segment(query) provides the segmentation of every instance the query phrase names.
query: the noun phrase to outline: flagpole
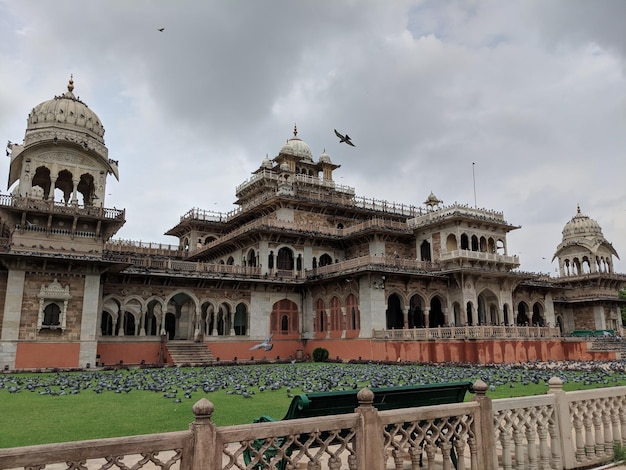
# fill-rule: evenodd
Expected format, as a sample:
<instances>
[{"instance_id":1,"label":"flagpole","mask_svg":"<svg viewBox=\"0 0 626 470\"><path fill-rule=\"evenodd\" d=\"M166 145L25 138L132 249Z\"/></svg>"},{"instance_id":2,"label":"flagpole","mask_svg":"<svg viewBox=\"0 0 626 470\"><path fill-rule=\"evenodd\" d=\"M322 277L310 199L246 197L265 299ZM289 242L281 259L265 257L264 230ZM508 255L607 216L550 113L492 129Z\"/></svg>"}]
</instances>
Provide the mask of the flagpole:
<instances>
[{"instance_id":1,"label":"flagpole","mask_svg":"<svg viewBox=\"0 0 626 470\"><path fill-rule=\"evenodd\" d=\"M475 208L477 208L476 195L476 190L475 171L475 164L473 161L472 166L473 180L473 184L474 198Z\"/></svg>"}]
</instances>

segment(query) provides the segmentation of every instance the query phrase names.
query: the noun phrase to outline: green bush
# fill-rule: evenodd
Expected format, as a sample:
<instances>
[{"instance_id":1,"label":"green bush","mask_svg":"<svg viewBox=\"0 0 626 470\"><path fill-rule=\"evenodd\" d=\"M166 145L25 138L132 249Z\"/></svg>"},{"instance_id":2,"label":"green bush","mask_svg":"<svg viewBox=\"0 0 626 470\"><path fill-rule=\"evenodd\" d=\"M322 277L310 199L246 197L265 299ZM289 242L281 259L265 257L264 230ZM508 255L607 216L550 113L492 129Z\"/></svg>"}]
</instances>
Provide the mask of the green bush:
<instances>
[{"instance_id":1,"label":"green bush","mask_svg":"<svg viewBox=\"0 0 626 470\"><path fill-rule=\"evenodd\" d=\"M318 347L313 350L312 355L314 362L326 362L329 356L329 353L327 349L320 347Z\"/></svg>"}]
</instances>

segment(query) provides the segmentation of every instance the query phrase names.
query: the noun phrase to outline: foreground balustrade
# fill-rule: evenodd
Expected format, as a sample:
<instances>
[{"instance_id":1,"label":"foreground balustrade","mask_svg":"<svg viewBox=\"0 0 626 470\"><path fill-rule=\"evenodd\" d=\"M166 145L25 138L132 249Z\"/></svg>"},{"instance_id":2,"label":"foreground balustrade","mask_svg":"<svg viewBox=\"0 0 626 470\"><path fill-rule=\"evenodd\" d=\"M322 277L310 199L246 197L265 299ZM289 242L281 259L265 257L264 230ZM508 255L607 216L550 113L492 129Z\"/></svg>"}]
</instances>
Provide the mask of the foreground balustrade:
<instances>
[{"instance_id":1,"label":"foreground balustrade","mask_svg":"<svg viewBox=\"0 0 626 470\"><path fill-rule=\"evenodd\" d=\"M541 396L491 400L486 396L487 384L479 380L475 384L476 395L471 402L381 411L373 406L374 395L367 387L358 393L359 405L354 412L341 415L222 427L216 427L210 419L215 407L204 397L193 406L195 418L188 431L6 449L0 449L0 469L104 469L111 468L200 470L321 469L349 470L416 469L421 468L451 470L506 469L582 469L612 461L615 446L626 446L626 386L565 393L558 377L550 379L548 394Z\"/></svg>"}]
</instances>

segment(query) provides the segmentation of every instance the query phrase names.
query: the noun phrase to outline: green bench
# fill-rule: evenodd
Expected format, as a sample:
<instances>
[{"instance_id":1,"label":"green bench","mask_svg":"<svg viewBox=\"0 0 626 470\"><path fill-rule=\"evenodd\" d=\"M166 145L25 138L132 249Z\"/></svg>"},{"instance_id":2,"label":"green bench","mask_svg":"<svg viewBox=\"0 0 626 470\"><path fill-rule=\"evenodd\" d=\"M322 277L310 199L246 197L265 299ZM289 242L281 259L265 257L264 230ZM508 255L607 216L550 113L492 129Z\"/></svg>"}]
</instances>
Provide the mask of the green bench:
<instances>
[{"instance_id":1,"label":"green bench","mask_svg":"<svg viewBox=\"0 0 626 470\"><path fill-rule=\"evenodd\" d=\"M473 392L473 383L468 381L456 382L370 389L374 394L374 400L373 405L380 411L463 402L468 391ZM358 389L353 390L301 394L294 396L283 420L317 417L353 413L359 405L357 397ZM271 448L266 450L263 458L265 462L269 462L277 453ZM255 458L254 451L248 450L243 454L247 465ZM272 422L276 420L268 416L262 416L255 419L254 423L265 422ZM261 449L264 441L254 443L254 449ZM308 439L308 435L302 435L299 439L302 444ZM266 468L263 463L259 463L255 468ZM456 467L456 456L452 457ZM326 438L322 435L322 441ZM284 464L277 467L282 468ZM297 448L294 444L293 449Z\"/></svg>"}]
</instances>

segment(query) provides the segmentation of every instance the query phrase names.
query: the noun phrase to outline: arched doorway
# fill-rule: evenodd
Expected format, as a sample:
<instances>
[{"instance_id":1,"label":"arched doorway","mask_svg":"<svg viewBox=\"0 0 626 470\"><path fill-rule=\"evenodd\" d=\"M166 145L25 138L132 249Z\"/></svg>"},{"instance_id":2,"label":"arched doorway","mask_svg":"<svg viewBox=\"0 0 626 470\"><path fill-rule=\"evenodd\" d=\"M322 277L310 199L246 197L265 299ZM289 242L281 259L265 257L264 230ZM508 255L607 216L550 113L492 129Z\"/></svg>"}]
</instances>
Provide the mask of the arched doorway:
<instances>
[{"instance_id":1,"label":"arched doorway","mask_svg":"<svg viewBox=\"0 0 626 470\"><path fill-rule=\"evenodd\" d=\"M430 303L429 322L429 326L432 328L442 326L444 326L445 322L442 306L441 300L437 297L433 297Z\"/></svg>"},{"instance_id":2,"label":"arched doorway","mask_svg":"<svg viewBox=\"0 0 626 470\"><path fill-rule=\"evenodd\" d=\"M401 301L397 294L392 294L389 296L386 317L386 329L403 329L403 315L401 305Z\"/></svg>"}]
</instances>

